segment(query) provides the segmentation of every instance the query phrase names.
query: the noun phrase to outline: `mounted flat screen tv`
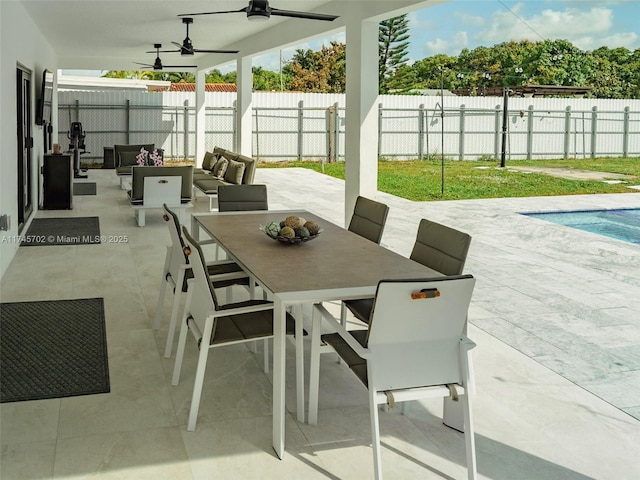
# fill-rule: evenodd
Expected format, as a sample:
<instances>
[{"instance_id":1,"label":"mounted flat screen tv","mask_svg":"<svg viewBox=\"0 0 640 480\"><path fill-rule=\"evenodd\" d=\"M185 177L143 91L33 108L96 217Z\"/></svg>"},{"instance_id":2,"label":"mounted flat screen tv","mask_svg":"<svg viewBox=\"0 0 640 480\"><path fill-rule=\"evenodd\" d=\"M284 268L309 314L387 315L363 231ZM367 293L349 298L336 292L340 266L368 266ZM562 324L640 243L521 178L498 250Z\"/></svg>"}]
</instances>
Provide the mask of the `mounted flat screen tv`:
<instances>
[{"instance_id":1,"label":"mounted flat screen tv","mask_svg":"<svg viewBox=\"0 0 640 480\"><path fill-rule=\"evenodd\" d=\"M45 123L51 123L53 88L53 73L46 69L43 72L40 96L38 103L38 108L36 114L36 125L45 125Z\"/></svg>"}]
</instances>

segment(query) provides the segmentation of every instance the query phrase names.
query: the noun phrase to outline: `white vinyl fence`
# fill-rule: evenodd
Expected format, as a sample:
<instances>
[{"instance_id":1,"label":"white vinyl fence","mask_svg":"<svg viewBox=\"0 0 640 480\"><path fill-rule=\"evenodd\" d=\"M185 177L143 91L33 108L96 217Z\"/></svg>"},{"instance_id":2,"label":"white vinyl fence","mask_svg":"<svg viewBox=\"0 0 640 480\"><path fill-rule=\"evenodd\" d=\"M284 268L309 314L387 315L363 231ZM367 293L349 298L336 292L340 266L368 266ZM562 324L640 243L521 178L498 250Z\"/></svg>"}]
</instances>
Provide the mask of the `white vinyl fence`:
<instances>
[{"instance_id":1,"label":"white vinyl fence","mask_svg":"<svg viewBox=\"0 0 640 480\"><path fill-rule=\"evenodd\" d=\"M640 100L621 100L546 98L509 98L505 150L507 159L579 158L611 156L640 156ZM378 149L380 157L395 159L423 159L444 157L456 159L500 158L502 149L503 99L499 97L415 96L380 95L379 100L378 125ZM177 159L193 159L195 154L195 94L180 92L107 91L103 92L61 91L59 95L58 124L60 142L63 143L71 122L80 121L85 129L88 154L82 156L85 163L102 163L103 147L117 144L154 143L165 150L166 156ZM323 159L331 161L344 160L345 95L335 94L265 93L259 92L253 95L253 156L264 160ZM215 146L235 149L235 93L206 93L205 147L210 151Z\"/></svg>"}]
</instances>

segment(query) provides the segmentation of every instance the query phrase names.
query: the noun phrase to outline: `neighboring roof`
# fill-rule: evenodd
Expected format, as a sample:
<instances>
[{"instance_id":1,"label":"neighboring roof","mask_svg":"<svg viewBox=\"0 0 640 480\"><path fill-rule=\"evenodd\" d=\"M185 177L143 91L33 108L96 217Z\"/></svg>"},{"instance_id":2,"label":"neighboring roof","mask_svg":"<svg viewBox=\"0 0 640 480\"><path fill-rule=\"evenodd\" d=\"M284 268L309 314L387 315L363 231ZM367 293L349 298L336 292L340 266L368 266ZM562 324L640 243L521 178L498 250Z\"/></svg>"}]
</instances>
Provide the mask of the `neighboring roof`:
<instances>
[{"instance_id":1,"label":"neighboring roof","mask_svg":"<svg viewBox=\"0 0 640 480\"><path fill-rule=\"evenodd\" d=\"M205 86L205 92L237 92L236 84L208 83L207 83ZM195 83L185 83L182 82L178 83L172 83L168 91L192 92L195 92Z\"/></svg>"},{"instance_id":2,"label":"neighboring roof","mask_svg":"<svg viewBox=\"0 0 640 480\"><path fill-rule=\"evenodd\" d=\"M590 87L557 86L553 85L525 85L521 86L512 86L506 87L509 91L509 96L530 97L535 97L553 95L581 97L588 93L592 89ZM487 88L477 88L475 94L479 96L504 96L504 87L489 87ZM468 96L474 94L468 89L457 89L452 92L460 96Z\"/></svg>"},{"instance_id":3,"label":"neighboring roof","mask_svg":"<svg viewBox=\"0 0 640 480\"><path fill-rule=\"evenodd\" d=\"M134 79L121 79L102 77L79 76L59 75L58 80L58 88L61 90L78 90L93 91L116 90L136 90L159 91L167 91L170 87L170 82L165 81Z\"/></svg>"}]
</instances>

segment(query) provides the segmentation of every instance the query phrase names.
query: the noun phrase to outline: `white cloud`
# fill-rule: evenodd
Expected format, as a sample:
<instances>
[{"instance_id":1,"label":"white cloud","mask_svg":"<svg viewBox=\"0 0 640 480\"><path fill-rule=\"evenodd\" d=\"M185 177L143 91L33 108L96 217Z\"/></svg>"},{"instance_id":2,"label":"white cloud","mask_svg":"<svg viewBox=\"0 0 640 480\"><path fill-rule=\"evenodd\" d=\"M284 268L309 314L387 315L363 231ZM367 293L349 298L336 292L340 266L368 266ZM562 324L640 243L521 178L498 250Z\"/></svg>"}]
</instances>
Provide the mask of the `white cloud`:
<instances>
[{"instance_id":1,"label":"white cloud","mask_svg":"<svg viewBox=\"0 0 640 480\"><path fill-rule=\"evenodd\" d=\"M462 49L467 47L469 43L467 32L460 31L454 34L451 38L447 40L440 38L425 42L424 47L424 52L425 56L431 56L437 54L458 55Z\"/></svg>"},{"instance_id":2,"label":"white cloud","mask_svg":"<svg viewBox=\"0 0 640 480\"><path fill-rule=\"evenodd\" d=\"M631 49L637 48L640 39L635 32L612 32L614 21L613 10L602 6L596 6L585 10L574 7L569 7L563 10L544 9L539 13L528 15L523 13L524 5L520 3L511 8L512 12L506 11L496 11L491 17L488 23L490 27L480 31L473 38L485 46L512 40L516 41L527 39L533 41L540 41L544 39L567 39L580 49L587 50L597 48L604 45L614 47L624 46Z\"/></svg>"},{"instance_id":3,"label":"white cloud","mask_svg":"<svg viewBox=\"0 0 640 480\"><path fill-rule=\"evenodd\" d=\"M615 33L611 35L602 37L585 36L574 40L573 42L575 46L583 50L593 50L603 46L608 46L612 48L619 47L625 47L631 50L637 49L640 44L640 38L635 32L623 32L619 33Z\"/></svg>"}]
</instances>

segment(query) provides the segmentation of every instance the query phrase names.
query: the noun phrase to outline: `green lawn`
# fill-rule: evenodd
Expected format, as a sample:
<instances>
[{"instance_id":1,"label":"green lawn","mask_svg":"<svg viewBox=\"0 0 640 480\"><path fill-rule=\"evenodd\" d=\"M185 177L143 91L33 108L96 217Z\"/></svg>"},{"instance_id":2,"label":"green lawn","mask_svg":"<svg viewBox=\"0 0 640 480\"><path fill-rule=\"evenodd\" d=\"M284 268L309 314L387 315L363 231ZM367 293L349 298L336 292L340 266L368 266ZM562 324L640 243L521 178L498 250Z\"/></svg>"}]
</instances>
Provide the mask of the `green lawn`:
<instances>
[{"instance_id":1,"label":"green lawn","mask_svg":"<svg viewBox=\"0 0 640 480\"><path fill-rule=\"evenodd\" d=\"M440 160L399 161L379 160L378 190L414 201L517 197L603 193L630 193L638 191L626 187L624 183L612 185L597 181L568 180L540 174L509 171L508 166L529 166L561 167L633 175L637 177L630 183L635 185L640 184L640 158L599 158L595 159L543 160L528 161L517 160L507 161L507 169L500 169L498 161L458 161L444 160L444 196L441 195L442 181ZM301 167L321 171L322 165L318 162L302 161L304 162L261 162L259 168L276 168ZM344 179L344 162L332 164L325 164L325 173L334 177Z\"/></svg>"}]
</instances>

